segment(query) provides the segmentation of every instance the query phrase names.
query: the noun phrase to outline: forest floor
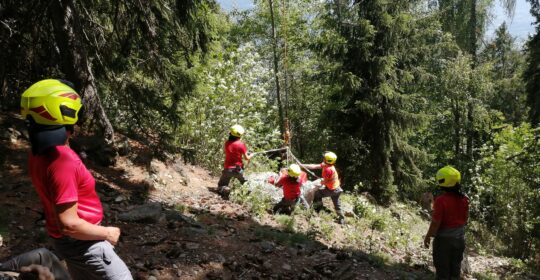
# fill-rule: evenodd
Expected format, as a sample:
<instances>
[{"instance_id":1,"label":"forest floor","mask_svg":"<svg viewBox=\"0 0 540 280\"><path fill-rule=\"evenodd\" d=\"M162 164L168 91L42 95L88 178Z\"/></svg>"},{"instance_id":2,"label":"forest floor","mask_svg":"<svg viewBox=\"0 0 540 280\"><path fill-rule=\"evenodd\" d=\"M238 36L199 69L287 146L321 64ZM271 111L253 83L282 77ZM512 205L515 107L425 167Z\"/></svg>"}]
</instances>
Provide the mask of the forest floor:
<instances>
[{"instance_id":1,"label":"forest floor","mask_svg":"<svg viewBox=\"0 0 540 280\"><path fill-rule=\"evenodd\" d=\"M339 225L333 221L331 213L297 215L293 217L275 216L265 213L254 216L250 208L240 203L224 200L215 193L218 178L202 168L184 162L178 157L173 156L167 161L156 160L145 146L129 139L129 149L124 156L119 156L113 166L105 167L94 162L90 151L84 161L96 179L96 188L101 198L106 213L103 224L118 226L122 229L122 237L115 249L131 269L135 279L434 279L428 250L421 248L421 232L427 229L428 221L416 213L407 213L407 206L384 217L405 220L403 216L414 217L415 234L400 234L407 240L392 239L390 234L377 231L400 232L390 220L385 227L374 228L353 217L347 217L347 225ZM14 117L0 116L0 177L0 260L39 247L51 248L45 230L40 203L26 171L28 146L22 121ZM515 269L508 259L469 252L470 269L465 279L534 279L534 276L512 276ZM85 139L76 139L81 150L85 150ZM395 243L404 245L388 246Z\"/></svg>"}]
</instances>

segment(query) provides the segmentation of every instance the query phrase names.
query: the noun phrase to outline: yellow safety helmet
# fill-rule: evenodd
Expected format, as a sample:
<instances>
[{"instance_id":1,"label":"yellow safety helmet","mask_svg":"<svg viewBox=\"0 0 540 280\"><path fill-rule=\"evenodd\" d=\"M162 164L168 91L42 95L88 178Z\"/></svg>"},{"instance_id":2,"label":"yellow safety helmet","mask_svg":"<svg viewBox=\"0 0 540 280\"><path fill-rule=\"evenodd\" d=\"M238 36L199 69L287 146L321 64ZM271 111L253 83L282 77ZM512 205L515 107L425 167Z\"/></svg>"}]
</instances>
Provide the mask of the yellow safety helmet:
<instances>
[{"instance_id":1,"label":"yellow safety helmet","mask_svg":"<svg viewBox=\"0 0 540 280\"><path fill-rule=\"evenodd\" d=\"M291 164L288 169L287 171L289 176L294 178L299 177L301 173L301 169L299 165L295 164Z\"/></svg>"},{"instance_id":2,"label":"yellow safety helmet","mask_svg":"<svg viewBox=\"0 0 540 280\"><path fill-rule=\"evenodd\" d=\"M436 174L436 180L441 187L453 187L461 181L461 175L459 171L453 167L448 165L438 170Z\"/></svg>"},{"instance_id":3,"label":"yellow safety helmet","mask_svg":"<svg viewBox=\"0 0 540 280\"><path fill-rule=\"evenodd\" d=\"M78 113L82 106L82 102L80 96L71 87L59 80L53 79L47 79L38 82L29 87L22 95L21 102L21 114L25 119L30 115L37 124L46 125L72 125L76 123L78 119Z\"/></svg>"},{"instance_id":4,"label":"yellow safety helmet","mask_svg":"<svg viewBox=\"0 0 540 280\"><path fill-rule=\"evenodd\" d=\"M325 152L323 156L325 164L333 164L335 163L337 159L337 155L335 153L331 152L327 151L329 152Z\"/></svg>"},{"instance_id":5,"label":"yellow safety helmet","mask_svg":"<svg viewBox=\"0 0 540 280\"><path fill-rule=\"evenodd\" d=\"M237 124L230 127L230 134L233 136L238 137L242 137L245 131L243 127Z\"/></svg>"}]
</instances>

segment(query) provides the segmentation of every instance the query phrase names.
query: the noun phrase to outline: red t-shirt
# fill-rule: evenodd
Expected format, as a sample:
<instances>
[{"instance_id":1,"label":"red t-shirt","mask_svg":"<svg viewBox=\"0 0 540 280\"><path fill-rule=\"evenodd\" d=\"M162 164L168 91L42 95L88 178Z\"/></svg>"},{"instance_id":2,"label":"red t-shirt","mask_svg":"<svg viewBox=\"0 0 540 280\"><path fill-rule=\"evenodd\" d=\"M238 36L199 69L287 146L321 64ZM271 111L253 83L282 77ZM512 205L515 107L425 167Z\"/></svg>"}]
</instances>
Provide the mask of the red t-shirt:
<instances>
[{"instance_id":1,"label":"red t-shirt","mask_svg":"<svg viewBox=\"0 0 540 280\"><path fill-rule=\"evenodd\" d=\"M295 180L291 180L286 171L281 173L277 183L275 184L283 186L283 190L284 198L288 200L295 200L300 196L301 192L301 185L307 181L307 175L305 172L301 172L299 177Z\"/></svg>"},{"instance_id":2,"label":"red t-shirt","mask_svg":"<svg viewBox=\"0 0 540 280\"><path fill-rule=\"evenodd\" d=\"M326 164L323 162L322 164L321 162L322 173L322 177L326 183L322 182L328 189L333 190L340 186L340 181L336 170L334 165L330 165Z\"/></svg>"},{"instance_id":3,"label":"red t-shirt","mask_svg":"<svg viewBox=\"0 0 540 280\"><path fill-rule=\"evenodd\" d=\"M237 166L243 167L242 156L247 152L247 148L245 144L240 140L235 140L233 141L226 141L224 147L225 156L224 169L234 168Z\"/></svg>"},{"instance_id":4,"label":"red t-shirt","mask_svg":"<svg viewBox=\"0 0 540 280\"><path fill-rule=\"evenodd\" d=\"M446 192L436 197L434 203L434 207L432 217L434 221L441 221L440 229L455 228L462 227L467 223L468 213L468 206L469 202L467 197L454 193Z\"/></svg>"},{"instance_id":5,"label":"red t-shirt","mask_svg":"<svg viewBox=\"0 0 540 280\"><path fill-rule=\"evenodd\" d=\"M29 161L29 172L34 186L41 200L44 209L46 221L46 227L49 235L54 238L59 238L63 236L57 222L55 211L55 206L67 203L78 202L77 213L80 218L92 224L99 224L103 217L103 211L101 203L95 189L95 181L93 177L82 162L76 153L67 146L55 146L50 152L45 155L34 155L30 154Z\"/></svg>"}]
</instances>

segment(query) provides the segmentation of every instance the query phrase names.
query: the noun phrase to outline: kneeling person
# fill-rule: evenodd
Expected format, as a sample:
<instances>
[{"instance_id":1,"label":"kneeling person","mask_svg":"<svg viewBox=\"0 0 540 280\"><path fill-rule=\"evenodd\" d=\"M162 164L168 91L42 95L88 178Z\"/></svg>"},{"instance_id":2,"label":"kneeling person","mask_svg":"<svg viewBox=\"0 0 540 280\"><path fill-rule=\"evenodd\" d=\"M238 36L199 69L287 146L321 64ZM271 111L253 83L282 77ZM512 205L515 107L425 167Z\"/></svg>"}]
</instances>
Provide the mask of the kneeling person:
<instances>
[{"instance_id":1,"label":"kneeling person","mask_svg":"<svg viewBox=\"0 0 540 280\"><path fill-rule=\"evenodd\" d=\"M304 199L301 196L301 187L307 180L307 176L305 172L302 172L300 166L296 164L291 164L288 169L283 169L281 170L279 179L276 182L273 177L269 179L269 183L279 186L283 187L283 197L281 201L274 206L273 211L275 214L278 213L290 214L294 209L294 208L301 199L307 209L308 206Z\"/></svg>"}]
</instances>

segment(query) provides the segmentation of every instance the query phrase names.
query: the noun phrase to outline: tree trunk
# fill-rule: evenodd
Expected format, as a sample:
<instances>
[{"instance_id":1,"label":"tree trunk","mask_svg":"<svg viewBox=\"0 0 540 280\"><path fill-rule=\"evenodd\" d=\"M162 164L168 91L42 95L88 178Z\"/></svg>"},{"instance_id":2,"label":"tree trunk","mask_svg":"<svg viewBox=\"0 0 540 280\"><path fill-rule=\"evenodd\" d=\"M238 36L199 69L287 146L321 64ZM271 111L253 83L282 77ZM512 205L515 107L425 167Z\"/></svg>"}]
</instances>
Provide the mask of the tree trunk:
<instances>
[{"instance_id":1,"label":"tree trunk","mask_svg":"<svg viewBox=\"0 0 540 280\"><path fill-rule=\"evenodd\" d=\"M274 76L276 87L276 95L278 104L278 108L280 121L280 131L283 139L285 131L284 128L284 115L281 97L280 92L280 87L278 71L278 66L277 43L277 38L275 28L275 24L273 8L273 1L269 0L269 5L271 20L272 33L272 37L273 45L272 43L273 53Z\"/></svg>"},{"instance_id":2,"label":"tree trunk","mask_svg":"<svg viewBox=\"0 0 540 280\"><path fill-rule=\"evenodd\" d=\"M52 20L56 41L62 57L61 66L63 71L66 75L68 80L74 82L80 93L83 98L84 109L83 120L91 120L96 121L98 126L102 131L105 143L111 147L114 143L114 130L109 120L101 103L97 90L95 78L93 74L92 67L84 41L82 37L83 32L79 22L75 5L74 0L54 0L51 6Z\"/></svg>"},{"instance_id":3,"label":"tree trunk","mask_svg":"<svg viewBox=\"0 0 540 280\"><path fill-rule=\"evenodd\" d=\"M474 125L474 100L476 96L474 87L470 91L471 97L468 102L467 119L468 126L467 127L467 141L466 154L468 162L472 162L473 158L473 150L475 134ZM470 33L470 47L469 51L472 57L473 62L472 66L473 70L477 64L477 4L477 0L472 0L471 3Z\"/></svg>"}]
</instances>

